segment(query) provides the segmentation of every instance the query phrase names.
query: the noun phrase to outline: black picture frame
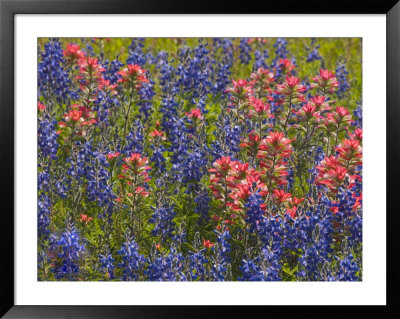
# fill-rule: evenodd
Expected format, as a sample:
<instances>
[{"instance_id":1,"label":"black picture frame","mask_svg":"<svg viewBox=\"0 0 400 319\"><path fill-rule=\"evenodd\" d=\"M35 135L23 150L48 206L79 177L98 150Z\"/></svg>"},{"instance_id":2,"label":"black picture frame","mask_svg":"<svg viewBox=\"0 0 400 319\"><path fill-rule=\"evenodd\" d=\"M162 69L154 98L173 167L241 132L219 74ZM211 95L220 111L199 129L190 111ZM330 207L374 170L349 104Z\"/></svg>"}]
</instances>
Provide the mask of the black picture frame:
<instances>
[{"instance_id":1,"label":"black picture frame","mask_svg":"<svg viewBox=\"0 0 400 319\"><path fill-rule=\"evenodd\" d=\"M7 318L113 318L216 317L220 318L235 315L249 317L258 312L263 315L274 315L318 317L325 315L340 316L344 318L368 315L378 318L389 318L400 316L397 301L398 276L395 272L395 257L398 250L398 217L396 196L398 191L397 182L400 158L398 138L400 134L399 117L400 113L400 3L396 0L381 0L377 1L347 0L326 1L314 0L285 2L265 0L258 2L250 0L238 4L205 0L200 2L193 2L177 0L99 0L0 0L0 139L1 151L0 160L2 189L1 193L1 224L0 239L1 247L0 280L1 302L0 314ZM149 14L234 14L238 13L259 14L385 14L387 19L386 39L387 43L387 98L386 102L387 120L386 156L387 196L386 210L387 226L387 277L381 279L387 282L387 306L295 306L285 307L271 306L267 308L259 306L248 307L194 306L16 306L14 302L15 291L14 284L14 178L15 170L14 135L14 14L108 14Z\"/></svg>"}]
</instances>

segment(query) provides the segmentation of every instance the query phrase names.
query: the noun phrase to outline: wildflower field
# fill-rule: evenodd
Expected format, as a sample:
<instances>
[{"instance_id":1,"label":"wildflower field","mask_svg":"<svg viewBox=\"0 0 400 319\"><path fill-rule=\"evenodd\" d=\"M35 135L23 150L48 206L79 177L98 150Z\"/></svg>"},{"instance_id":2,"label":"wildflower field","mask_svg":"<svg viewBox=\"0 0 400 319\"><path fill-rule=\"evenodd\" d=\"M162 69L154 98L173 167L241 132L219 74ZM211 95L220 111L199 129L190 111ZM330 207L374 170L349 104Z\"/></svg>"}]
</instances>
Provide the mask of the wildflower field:
<instances>
[{"instance_id":1,"label":"wildflower field","mask_svg":"<svg viewBox=\"0 0 400 319\"><path fill-rule=\"evenodd\" d=\"M38 38L38 281L362 281L362 69L361 38L148 38L144 39L114 38L54 39Z\"/></svg>"}]
</instances>

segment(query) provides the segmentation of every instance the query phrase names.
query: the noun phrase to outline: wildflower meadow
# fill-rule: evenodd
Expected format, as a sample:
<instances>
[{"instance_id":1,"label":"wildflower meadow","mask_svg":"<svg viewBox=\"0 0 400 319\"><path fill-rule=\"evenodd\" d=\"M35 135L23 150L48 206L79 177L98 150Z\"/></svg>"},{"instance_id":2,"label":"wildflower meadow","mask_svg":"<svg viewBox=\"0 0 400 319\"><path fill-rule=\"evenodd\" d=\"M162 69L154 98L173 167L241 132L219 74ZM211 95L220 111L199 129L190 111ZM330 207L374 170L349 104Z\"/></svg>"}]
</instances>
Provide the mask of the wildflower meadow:
<instances>
[{"instance_id":1,"label":"wildflower meadow","mask_svg":"<svg viewBox=\"0 0 400 319\"><path fill-rule=\"evenodd\" d=\"M38 38L38 118L38 281L362 281L362 71L361 38L183 38Z\"/></svg>"}]
</instances>

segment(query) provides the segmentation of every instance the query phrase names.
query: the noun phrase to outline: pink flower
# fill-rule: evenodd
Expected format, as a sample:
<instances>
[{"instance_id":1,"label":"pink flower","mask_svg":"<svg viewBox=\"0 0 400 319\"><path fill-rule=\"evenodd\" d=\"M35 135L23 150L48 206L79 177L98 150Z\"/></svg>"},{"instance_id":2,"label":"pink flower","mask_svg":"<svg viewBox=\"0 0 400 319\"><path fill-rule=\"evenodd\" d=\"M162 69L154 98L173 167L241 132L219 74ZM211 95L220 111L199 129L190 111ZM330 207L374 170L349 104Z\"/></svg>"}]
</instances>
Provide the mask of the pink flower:
<instances>
[{"instance_id":1,"label":"pink flower","mask_svg":"<svg viewBox=\"0 0 400 319\"><path fill-rule=\"evenodd\" d=\"M327 114L327 124L334 124L335 128L343 125L348 125L352 122L352 117L347 108L341 106L337 106L336 111L333 111Z\"/></svg>"},{"instance_id":2,"label":"pink flower","mask_svg":"<svg viewBox=\"0 0 400 319\"><path fill-rule=\"evenodd\" d=\"M294 87L300 83L300 79L293 76L289 77L286 77L286 82L288 86L293 88Z\"/></svg>"},{"instance_id":3,"label":"pink flower","mask_svg":"<svg viewBox=\"0 0 400 319\"><path fill-rule=\"evenodd\" d=\"M348 163L353 165L357 165L361 164L361 162L360 158L362 157L362 149L360 145L360 141L356 139L346 139L342 141L342 143L336 149L337 152L339 152L339 157L344 160L343 164ZM355 163L351 162L355 160Z\"/></svg>"},{"instance_id":4,"label":"pink flower","mask_svg":"<svg viewBox=\"0 0 400 319\"><path fill-rule=\"evenodd\" d=\"M142 82L149 82L149 81L146 77L146 71L136 64L132 65L127 65L127 67L116 73L122 76L122 78L118 80L118 82L135 84L138 89L140 87Z\"/></svg>"},{"instance_id":5,"label":"pink flower","mask_svg":"<svg viewBox=\"0 0 400 319\"><path fill-rule=\"evenodd\" d=\"M282 203L286 201L291 198L291 193L285 193L285 191L280 189L274 189L273 192L273 198L274 198L280 203Z\"/></svg>"},{"instance_id":6,"label":"pink flower","mask_svg":"<svg viewBox=\"0 0 400 319\"><path fill-rule=\"evenodd\" d=\"M155 137L161 137L165 134L164 133L163 131L159 131L156 129L150 133L150 136Z\"/></svg>"},{"instance_id":7,"label":"pink flower","mask_svg":"<svg viewBox=\"0 0 400 319\"><path fill-rule=\"evenodd\" d=\"M76 60L79 60L84 58L86 54L85 53L84 51L80 50L79 44L69 43L68 42L66 50L63 51L63 54L71 64L73 62Z\"/></svg>"},{"instance_id":8,"label":"pink flower","mask_svg":"<svg viewBox=\"0 0 400 319\"><path fill-rule=\"evenodd\" d=\"M192 108L194 109L191 109L190 113L186 112L185 112L186 114L190 119L201 120L203 119L201 112L201 110L197 108Z\"/></svg>"},{"instance_id":9,"label":"pink flower","mask_svg":"<svg viewBox=\"0 0 400 319\"><path fill-rule=\"evenodd\" d=\"M120 152L116 152L112 153L113 152L109 153L106 155L106 156L108 160L114 159L115 158L119 156L120 154Z\"/></svg>"},{"instance_id":10,"label":"pink flower","mask_svg":"<svg viewBox=\"0 0 400 319\"><path fill-rule=\"evenodd\" d=\"M295 206L291 208L287 208L286 212L292 219L296 217L297 207Z\"/></svg>"},{"instance_id":11,"label":"pink flower","mask_svg":"<svg viewBox=\"0 0 400 319\"><path fill-rule=\"evenodd\" d=\"M46 106L40 102L38 102L38 110L40 111L44 111L46 108Z\"/></svg>"},{"instance_id":12,"label":"pink flower","mask_svg":"<svg viewBox=\"0 0 400 319\"><path fill-rule=\"evenodd\" d=\"M210 240L207 240L203 239L203 246L207 249L212 248L215 244L216 243L211 243Z\"/></svg>"},{"instance_id":13,"label":"pink flower","mask_svg":"<svg viewBox=\"0 0 400 319\"><path fill-rule=\"evenodd\" d=\"M304 198L301 198L293 197L292 201L293 205L297 206L298 205L304 201Z\"/></svg>"},{"instance_id":14,"label":"pink flower","mask_svg":"<svg viewBox=\"0 0 400 319\"><path fill-rule=\"evenodd\" d=\"M78 110L71 110L70 112L64 115L64 119L65 117L66 121L70 121L68 120L71 119L76 122L81 120L82 119L83 121L82 114L83 116L83 112Z\"/></svg>"},{"instance_id":15,"label":"pink flower","mask_svg":"<svg viewBox=\"0 0 400 319\"><path fill-rule=\"evenodd\" d=\"M278 64L280 68L282 68L286 73L290 73L294 68L294 66L292 62L290 60L286 59L280 59Z\"/></svg>"},{"instance_id":16,"label":"pink flower","mask_svg":"<svg viewBox=\"0 0 400 319\"><path fill-rule=\"evenodd\" d=\"M228 88L224 91L226 92L235 94L237 97L242 98L243 98L249 95L252 91L251 83L248 83L246 80L242 79L238 79L237 81L233 80L232 83L233 83L233 87Z\"/></svg>"},{"instance_id":17,"label":"pink flower","mask_svg":"<svg viewBox=\"0 0 400 319\"><path fill-rule=\"evenodd\" d=\"M299 78L297 78L294 76L286 76L286 80L283 84L279 84L278 83L276 92L279 94L282 94L286 96L286 98L291 97L292 103L294 103L297 101L303 101L304 99L303 95L301 93L305 91L306 90L305 86L302 85Z\"/></svg>"},{"instance_id":18,"label":"pink flower","mask_svg":"<svg viewBox=\"0 0 400 319\"><path fill-rule=\"evenodd\" d=\"M333 92L334 88L338 87L339 83L336 78L334 73L333 72L328 70L320 69L319 75L316 76L311 79L316 83L311 83L311 88L315 88L317 87L325 91L326 89L331 93Z\"/></svg>"},{"instance_id":19,"label":"pink flower","mask_svg":"<svg viewBox=\"0 0 400 319\"><path fill-rule=\"evenodd\" d=\"M80 221L83 223L85 223L86 226L93 218L91 217L87 218L89 217L85 214L82 214L80 215L81 217Z\"/></svg>"}]
</instances>

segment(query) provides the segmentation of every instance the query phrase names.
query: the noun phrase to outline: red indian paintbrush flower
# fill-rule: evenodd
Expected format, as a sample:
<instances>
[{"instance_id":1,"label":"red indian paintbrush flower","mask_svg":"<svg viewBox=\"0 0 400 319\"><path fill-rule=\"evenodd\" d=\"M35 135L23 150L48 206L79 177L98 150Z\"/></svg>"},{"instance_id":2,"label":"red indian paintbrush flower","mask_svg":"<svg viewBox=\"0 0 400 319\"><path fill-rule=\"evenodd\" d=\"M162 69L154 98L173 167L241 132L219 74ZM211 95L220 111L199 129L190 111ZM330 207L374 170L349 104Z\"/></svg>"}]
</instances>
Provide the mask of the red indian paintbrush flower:
<instances>
[{"instance_id":1,"label":"red indian paintbrush flower","mask_svg":"<svg viewBox=\"0 0 400 319\"><path fill-rule=\"evenodd\" d=\"M356 139L346 139L342 141L342 143L336 149L336 151L340 154L338 155L341 161L342 165L348 168L357 166L362 164L361 157L362 159L362 149L360 143L360 141Z\"/></svg>"},{"instance_id":2,"label":"red indian paintbrush flower","mask_svg":"<svg viewBox=\"0 0 400 319\"><path fill-rule=\"evenodd\" d=\"M44 111L46 108L46 106L40 102L38 102L38 110L40 111Z\"/></svg>"},{"instance_id":3,"label":"red indian paintbrush flower","mask_svg":"<svg viewBox=\"0 0 400 319\"><path fill-rule=\"evenodd\" d=\"M290 74L290 73L295 67L291 61L287 59L280 59L278 63L278 65L285 73Z\"/></svg>"},{"instance_id":4,"label":"red indian paintbrush flower","mask_svg":"<svg viewBox=\"0 0 400 319\"><path fill-rule=\"evenodd\" d=\"M316 178L316 185L323 185L329 188L330 192L337 193L340 186L342 185L345 178L348 174L348 170L342 166L339 160L335 156L325 157L325 158L320 165L316 167L318 174Z\"/></svg>"},{"instance_id":5,"label":"red indian paintbrush flower","mask_svg":"<svg viewBox=\"0 0 400 319\"><path fill-rule=\"evenodd\" d=\"M201 110L197 108L192 108L194 109L191 109L190 113L186 112L184 113L189 117L187 118L194 120L192 121L198 120L202 120L203 118L202 113L201 115Z\"/></svg>"},{"instance_id":6,"label":"red indian paintbrush flower","mask_svg":"<svg viewBox=\"0 0 400 319\"><path fill-rule=\"evenodd\" d=\"M156 129L150 133L150 136L155 137L163 137L164 133L163 131L159 131Z\"/></svg>"},{"instance_id":7,"label":"red indian paintbrush flower","mask_svg":"<svg viewBox=\"0 0 400 319\"><path fill-rule=\"evenodd\" d=\"M80 217L81 215L80 221L86 225L94 218L91 217L87 218L89 217L85 214L81 214Z\"/></svg>"},{"instance_id":8,"label":"red indian paintbrush flower","mask_svg":"<svg viewBox=\"0 0 400 319\"><path fill-rule=\"evenodd\" d=\"M351 123L352 119L352 117L347 108L341 106L337 106L335 111L329 112L327 115L327 121L326 125L332 125L336 128L347 126Z\"/></svg>"},{"instance_id":9,"label":"red indian paintbrush flower","mask_svg":"<svg viewBox=\"0 0 400 319\"><path fill-rule=\"evenodd\" d=\"M252 92L252 83L246 82L248 81L241 79L236 80L238 81L232 80L233 86L234 87L230 87L225 90L225 92L230 93L232 93L236 98L240 99L244 99L244 98L249 96Z\"/></svg>"},{"instance_id":10,"label":"red indian paintbrush flower","mask_svg":"<svg viewBox=\"0 0 400 319\"><path fill-rule=\"evenodd\" d=\"M119 156L120 154L120 152L110 152L112 153L108 153L106 156L108 160L111 160Z\"/></svg>"},{"instance_id":11,"label":"red indian paintbrush flower","mask_svg":"<svg viewBox=\"0 0 400 319\"><path fill-rule=\"evenodd\" d=\"M274 189L273 192L272 197L279 203L283 203L291 199L291 193L287 193L283 190L279 189Z\"/></svg>"},{"instance_id":12,"label":"red indian paintbrush flower","mask_svg":"<svg viewBox=\"0 0 400 319\"><path fill-rule=\"evenodd\" d=\"M207 249L212 248L215 244L216 243L211 243L210 240L207 240L203 239L203 246Z\"/></svg>"},{"instance_id":13,"label":"red indian paintbrush flower","mask_svg":"<svg viewBox=\"0 0 400 319\"><path fill-rule=\"evenodd\" d=\"M261 98L265 92L271 93L271 84L276 81L274 74L274 73L267 69L259 68L256 72L252 73L250 77L252 80L252 82L250 82L252 86L252 91L257 93L259 94L259 98Z\"/></svg>"},{"instance_id":14,"label":"red indian paintbrush flower","mask_svg":"<svg viewBox=\"0 0 400 319\"><path fill-rule=\"evenodd\" d=\"M142 83L149 82L149 81L146 76L146 70L142 69L139 65L136 64L132 65L127 65L127 67L116 73L122 77L117 82L122 83L130 87L133 86L137 89L140 89Z\"/></svg>"},{"instance_id":15,"label":"red indian paintbrush flower","mask_svg":"<svg viewBox=\"0 0 400 319\"><path fill-rule=\"evenodd\" d=\"M320 69L319 75L316 76L311 79L315 82L310 84L311 88L318 88L324 92L328 92L333 93L334 89L338 87L339 83L336 78L335 74L331 71L322 69Z\"/></svg>"},{"instance_id":16,"label":"red indian paintbrush flower","mask_svg":"<svg viewBox=\"0 0 400 319\"><path fill-rule=\"evenodd\" d=\"M286 138L282 132L273 132L268 136L262 140L259 147L259 152L257 156L259 158L264 158L268 156L272 156L273 157L277 156L282 157L289 157L292 152L291 142L294 140Z\"/></svg>"},{"instance_id":17,"label":"red indian paintbrush flower","mask_svg":"<svg viewBox=\"0 0 400 319\"><path fill-rule=\"evenodd\" d=\"M85 52L81 50L78 44L70 43L68 43L67 46L66 50L63 51L63 54L68 62L71 63L75 62L76 60L80 60L85 58Z\"/></svg>"}]
</instances>

